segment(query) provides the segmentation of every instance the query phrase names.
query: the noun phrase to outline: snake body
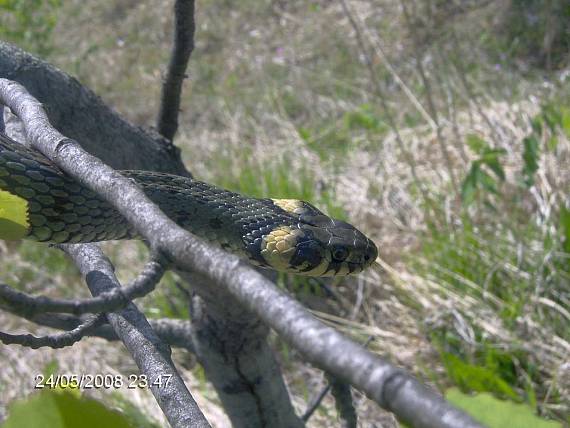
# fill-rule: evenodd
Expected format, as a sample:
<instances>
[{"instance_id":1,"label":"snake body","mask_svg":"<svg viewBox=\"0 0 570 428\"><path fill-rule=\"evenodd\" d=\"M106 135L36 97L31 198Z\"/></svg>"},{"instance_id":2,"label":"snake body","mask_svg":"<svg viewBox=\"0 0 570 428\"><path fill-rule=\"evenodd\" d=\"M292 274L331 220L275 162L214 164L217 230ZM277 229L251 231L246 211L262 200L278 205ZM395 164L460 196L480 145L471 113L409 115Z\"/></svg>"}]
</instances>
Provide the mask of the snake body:
<instances>
[{"instance_id":1,"label":"snake body","mask_svg":"<svg viewBox=\"0 0 570 428\"><path fill-rule=\"evenodd\" d=\"M194 179L163 173L127 170L119 172L140 186L147 196L162 209L165 214L188 231L235 254L248 258L253 264L281 271L313 276L333 276L361 272L377 258L377 249L373 242L350 224L330 218L309 203L291 199L260 199L247 197ZM75 181L39 152L21 145L0 133L0 189L26 201L27 227L24 238L43 242L62 243L74 243L137 238L135 231L118 211L92 191Z\"/></svg>"}]
</instances>

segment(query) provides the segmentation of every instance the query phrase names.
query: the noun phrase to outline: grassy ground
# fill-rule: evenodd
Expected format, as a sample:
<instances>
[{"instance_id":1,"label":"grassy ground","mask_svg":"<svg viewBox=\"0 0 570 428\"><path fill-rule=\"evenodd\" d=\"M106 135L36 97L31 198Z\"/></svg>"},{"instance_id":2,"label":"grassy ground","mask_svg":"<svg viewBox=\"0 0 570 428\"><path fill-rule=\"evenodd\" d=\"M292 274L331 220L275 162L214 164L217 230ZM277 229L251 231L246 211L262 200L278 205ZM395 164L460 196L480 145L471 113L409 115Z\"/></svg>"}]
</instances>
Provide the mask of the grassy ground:
<instances>
[{"instance_id":1,"label":"grassy ground","mask_svg":"<svg viewBox=\"0 0 570 428\"><path fill-rule=\"evenodd\" d=\"M348 4L362 35L360 44L340 2L208 1L198 3L196 43L185 88L181 127L177 139L189 168L201 179L257 196L296 197L311 201L335 216L346 218L374 238L380 248L382 272L367 272L358 278L335 284L338 302L319 307L321 318L363 341L372 336L371 349L407 368L443 391L454 384L467 391L485 391L529 405L541 415L568 423L570 387L570 261L570 217L568 195L570 184L570 90L567 70L557 63L547 72L534 66L541 61L532 61L504 28L504 1L459 14L437 2L427 10L410 8L408 20L397 1L352 1ZM11 34L4 35L41 54L89 86L129 119L144 126L154 124L161 74L168 57L172 22L170 10L150 1L88 1L46 2L29 0L29 8L9 15ZM66 295L83 293L77 277L62 256L29 243L2 245L3 279L28 291ZM302 365L291 350L277 340L275 346L286 367L295 405L302 410L323 382L320 374ZM175 277L169 276L159 291L141 303L152 316L186 316L179 303ZM105 244L124 279L143 261L145 250L139 244ZM361 419L390 426L397 423L364 398L356 398ZM199 367L188 371L200 391L215 404L206 411L221 427L224 423L211 390L201 379ZM81 354L121 352L96 342L78 346ZM330 424L335 415L330 401L312 423L317 426ZM0 390L3 403L25 390L14 385ZM65 367L68 354L51 354ZM38 352L17 350L19 357L34 354L35 365ZM157 417L158 410L150 403L148 412ZM22 31L32 25L38 33ZM0 354L17 352L3 347Z\"/></svg>"}]
</instances>

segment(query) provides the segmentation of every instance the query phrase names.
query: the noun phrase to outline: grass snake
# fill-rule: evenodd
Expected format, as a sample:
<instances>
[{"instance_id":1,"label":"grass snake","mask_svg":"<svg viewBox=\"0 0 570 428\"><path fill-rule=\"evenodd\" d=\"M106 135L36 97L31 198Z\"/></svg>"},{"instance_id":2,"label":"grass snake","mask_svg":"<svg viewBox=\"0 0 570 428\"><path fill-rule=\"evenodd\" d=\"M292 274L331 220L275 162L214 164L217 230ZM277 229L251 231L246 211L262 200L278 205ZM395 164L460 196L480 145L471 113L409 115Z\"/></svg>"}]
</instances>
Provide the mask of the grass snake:
<instances>
[{"instance_id":1,"label":"grass snake","mask_svg":"<svg viewBox=\"0 0 570 428\"><path fill-rule=\"evenodd\" d=\"M228 251L246 258L255 265L282 271L311 276L325 276L346 275L360 272L373 263L377 256L377 249L374 243L352 225L329 217L307 202L291 199L258 199L245 196L190 178L157 172L127 170L119 172L140 186L147 196L162 209L165 214L186 230ZM135 231L118 211L92 191L78 183L40 153L15 142L0 132L0 196L5 195L0 200L0 239L22 238L51 243L74 243L137 238ZM23 205L19 219L1 214L9 212L14 200Z\"/></svg>"}]
</instances>

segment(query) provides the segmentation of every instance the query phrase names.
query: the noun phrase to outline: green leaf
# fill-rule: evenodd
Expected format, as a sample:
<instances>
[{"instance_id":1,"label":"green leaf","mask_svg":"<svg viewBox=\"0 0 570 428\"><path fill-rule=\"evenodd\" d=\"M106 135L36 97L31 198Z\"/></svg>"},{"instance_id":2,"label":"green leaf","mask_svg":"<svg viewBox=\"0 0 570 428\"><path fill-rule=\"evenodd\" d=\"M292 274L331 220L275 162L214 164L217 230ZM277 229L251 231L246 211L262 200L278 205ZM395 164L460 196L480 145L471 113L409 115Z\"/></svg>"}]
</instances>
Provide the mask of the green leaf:
<instances>
[{"instance_id":1,"label":"green leaf","mask_svg":"<svg viewBox=\"0 0 570 428\"><path fill-rule=\"evenodd\" d=\"M381 128L381 123L372 110L371 106L367 104L363 104L357 111L347 112L344 116L345 125L349 129L356 129L360 128L368 130L377 130Z\"/></svg>"},{"instance_id":2,"label":"green leaf","mask_svg":"<svg viewBox=\"0 0 570 428\"><path fill-rule=\"evenodd\" d=\"M506 150L501 148L497 149L491 148L486 148L482 153L481 159L483 160L492 159L497 159L501 156L503 156L507 154Z\"/></svg>"},{"instance_id":3,"label":"green leaf","mask_svg":"<svg viewBox=\"0 0 570 428\"><path fill-rule=\"evenodd\" d=\"M496 160L490 160L485 162L486 164L502 182L505 180L505 174L503 169L501 165L498 160L494 159Z\"/></svg>"},{"instance_id":4,"label":"green leaf","mask_svg":"<svg viewBox=\"0 0 570 428\"><path fill-rule=\"evenodd\" d=\"M495 179L487 173L485 171L481 170L478 178L482 188L494 194L498 194Z\"/></svg>"},{"instance_id":5,"label":"green leaf","mask_svg":"<svg viewBox=\"0 0 570 428\"><path fill-rule=\"evenodd\" d=\"M556 150L557 146L558 146L559 140L557 136L553 135L548 139L546 144L549 151L553 152L552 151Z\"/></svg>"},{"instance_id":6,"label":"green leaf","mask_svg":"<svg viewBox=\"0 0 570 428\"><path fill-rule=\"evenodd\" d=\"M490 150L489 146L483 139L478 136L474 134L469 134L466 138L466 142L467 144L474 153L481 155L483 155L486 150Z\"/></svg>"},{"instance_id":7,"label":"green leaf","mask_svg":"<svg viewBox=\"0 0 570 428\"><path fill-rule=\"evenodd\" d=\"M59 367L58 361L56 359L52 359L45 365L42 371L45 378L49 377L49 376L54 374L58 371Z\"/></svg>"},{"instance_id":8,"label":"green leaf","mask_svg":"<svg viewBox=\"0 0 570 428\"><path fill-rule=\"evenodd\" d=\"M468 206L474 201L476 193L478 180L478 176L480 172L480 166L478 162L474 162L471 167L470 171L463 181L461 188L461 195L462 203L466 206Z\"/></svg>"},{"instance_id":9,"label":"green leaf","mask_svg":"<svg viewBox=\"0 0 570 428\"><path fill-rule=\"evenodd\" d=\"M506 427L529 428L562 428L561 424L555 421L550 421L542 419L535 415L532 408L525 404L519 404L508 401L499 400L488 393L482 393L474 395L469 395L462 393L458 388L451 388L444 393L446 399L456 406L462 409L468 413L481 423L490 428L502 428Z\"/></svg>"},{"instance_id":10,"label":"green leaf","mask_svg":"<svg viewBox=\"0 0 570 428\"><path fill-rule=\"evenodd\" d=\"M565 107L561 109L561 127L563 131L567 138L570 138L570 108Z\"/></svg>"},{"instance_id":11,"label":"green leaf","mask_svg":"<svg viewBox=\"0 0 570 428\"><path fill-rule=\"evenodd\" d=\"M28 217L27 219L28 205L27 201L6 191L0 190L0 239L9 240L16 240L21 239L26 236L29 228Z\"/></svg>"},{"instance_id":12,"label":"green leaf","mask_svg":"<svg viewBox=\"0 0 570 428\"><path fill-rule=\"evenodd\" d=\"M503 169L499 161L499 158L504 155L506 155L506 150L502 149L488 149L484 151L484 152L480 160L483 163L488 166L501 181L505 181L505 174Z\"/></svg>"},{"instance_id":13,"label":"green leaf","mask_svg":"<svg viewBox=\"0 0 570 428\"><path fill-rule=\"evenodd\" d=\"M1 428L34 428L38 427L63 428L73 428L77 427L88 428L96 428L104 426L116 428L133 428L134 426L121 414L108 408L98 401L87 398L80 398L65 390L44 390L39 393L34 394L23 400L19 400L9 405L8 417Z\"/></svg>"},{"instance_id":14,"label":"green leaf","mask_svg":"<svg viewBox=\"0 0 570 428\"><path fill-rule=\"evenodd\" d=\"M520 398L507 382L506 382L491 369L484 367L472 365L464 361L455 355L447 352L442 352L442 358L447 372L456 384L463 389L478 392L492 392L518 401Z\"/></svg>"},{"instance_id":15,"label":"green leaf","mask_svg":"<svg viewBox=\"0 0 570 428\"><path fill-rule=\"evenodd\" d=\"M551 132L555 132L557 127L562 125L562 115L559 109L551 104L548 104L542 107L542 116L545 122L548 126Z\"/></svg>"},{"instance_id":16,"label":"green leaf","mask_svg":"<svg viewBox=\"0 0 570 428\"><path fill-rule=\"evenodd\" d=\"M565 253L570 254L570 210L565 207L566 206L561 206L560 211L560 227L562 234L562 247Z\"/></svg>"},{"instance_id":17,"label":"green leaf","mask_svg":"<svg viewBox=\"0 0 570 428\"><path fill-rule=\"evenodd\" d=\"M529 188L534 182L534 175L539 167L538 162L540 154L539 153L539 142L536 137L531 135L523 139L524 150L523 151L523 168L522 173L526 184Z\"/></svg>"},{"instance_id":18,"label":"green leaf","mask_svg":"<svg viewBox=\"0 0 570 428\"><path fill-rule=\"evenodd\" d=\"M543 120L542 119L540 116L534 117L536 118L531 119L531 126L533 130L534 133L538 135L542 135Z\"/></svg>"},{"instance_id":19,"label":"green leaf","mask_svg":"<svg viewBox=\"0 0 570 428\"><path fill-rule=\"evenodd\" d=\"M122 394L114 390L111 394L112 400L121 410L130 421L132 421L132 424L138 428L160 428L160 426L152 420L147 417L140 408L136 406L133 402L129 400Z\"/></svg>"},{"instance_id":20,"label":"green leaf","mask_svg":"<svg viewBox=\"0 0 570 428\"><path fill-rule=\"evenodd\" d=\"M312 138L311 137L311 133L308 129L301 127L298 129L299 136L306 142L311 142Z\"/></svg>"}]
</instances>

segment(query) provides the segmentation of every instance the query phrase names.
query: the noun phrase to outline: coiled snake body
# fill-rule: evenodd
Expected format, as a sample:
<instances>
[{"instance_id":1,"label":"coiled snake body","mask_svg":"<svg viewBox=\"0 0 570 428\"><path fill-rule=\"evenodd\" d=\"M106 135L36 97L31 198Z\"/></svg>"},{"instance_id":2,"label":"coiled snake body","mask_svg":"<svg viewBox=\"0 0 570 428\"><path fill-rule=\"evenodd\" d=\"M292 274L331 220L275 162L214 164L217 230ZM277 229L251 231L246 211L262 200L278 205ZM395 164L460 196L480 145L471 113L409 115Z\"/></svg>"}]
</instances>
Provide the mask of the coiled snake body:
<instances>
[{"instance_id":1,"label":"coiled snake body","mask_svg":"<svg viewBox=\"0 0 570 428\"><path fill-rule=\"evenodd\" d=\"M131 179L139 185L148 197L162 209L164 213L181 226L200 237L229 251L248 258L253 264L281 271L313 276L334 276L360 272L374 262L377 256L377 249L373 242L352 226L344 222L332 219L308 203L290 199L259 199L246 197L193 179L169 174L144 171L120 171L122 175ZM20 237L37 241L59 243L73 243L136 238L136 234L119 212L89 189L76 182L40 153L15 142L0 132L0 190L25 201L25 229ZM8 239L7 224L0 214L0 239Z\"/></svg>"}]
</instances>

